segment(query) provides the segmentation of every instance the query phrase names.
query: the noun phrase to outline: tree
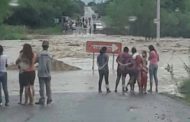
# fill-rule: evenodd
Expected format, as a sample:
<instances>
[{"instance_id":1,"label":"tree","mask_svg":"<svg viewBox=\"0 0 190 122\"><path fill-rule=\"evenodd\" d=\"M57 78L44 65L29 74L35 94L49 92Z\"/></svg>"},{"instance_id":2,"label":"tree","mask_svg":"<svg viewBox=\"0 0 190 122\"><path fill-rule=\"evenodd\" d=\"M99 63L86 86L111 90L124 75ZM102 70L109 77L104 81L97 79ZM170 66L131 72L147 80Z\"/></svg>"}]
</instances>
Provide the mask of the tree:
<instances>
[{"instance_id":1,"label":"tree","mask_svg":"<svg viewBox=\"0 0 190 122\"><path fill-rule=\"evenodd\" d=\"M120 0L112 0L114 1L110 2L107 8L107 14L111 21L111 26L117 28L124 31L125 27L128 27L130 31L129 33L133 35L143 36L148 37L146 36L151 36L155 35L153 29L154 31L155 26L153 22L153 21L155 17L155 13L154 9L155 5L155 1L153 0L124 0L126 1ZM129 19L130 16L136 16L137 20L132 22Z\"/></svg>"},{"instance_id":2,"label":"tree","mask_svg":"<svg viewBox=\"0 0 190 122\"><path fill-rule=\"evenodd\" d=\"M9 7L8 6L9 0L0 0L0 25L2 23L7 14L8 9Z\"/></svg>"},{"instance_id":3,"label":"tree","mask_svg":"<svg viewBox=\"0 0 190 122\"><path fill-rule=\"evenodd\" d=\"M68 16L72 18L73 16L73 18L77 16L83 15L84 11L84 3L83 3L79 0L20 0L19 2L20 6L12 10L13 12L12 16L11 16L5 21L9 24L16 25L26 25L30 27L44 27L53 26L54 24L54 18L58 18L62 16Z\"/></svg>"},{"instance_id":4,"label":"tree","mask_svg":"<svg viewBox=\"0 0 190 122\"><path fill-rule=\"evenodd\" d=\"M106 10L106 18L109 28L117 30L120 32L127 31L126 28L128 29L128 34L139 36L150 37L154 37L155 35L156 29L156 25L154 24L154 20L156 17L156 0L109 0L109 4L107 4L104 10L105 12ZM186 37L190 37L190 2L189 0L161 0L161 36ZM130 16L136 16L137 20L132 22L128 21Z\"/></svg>"}]
</instances>

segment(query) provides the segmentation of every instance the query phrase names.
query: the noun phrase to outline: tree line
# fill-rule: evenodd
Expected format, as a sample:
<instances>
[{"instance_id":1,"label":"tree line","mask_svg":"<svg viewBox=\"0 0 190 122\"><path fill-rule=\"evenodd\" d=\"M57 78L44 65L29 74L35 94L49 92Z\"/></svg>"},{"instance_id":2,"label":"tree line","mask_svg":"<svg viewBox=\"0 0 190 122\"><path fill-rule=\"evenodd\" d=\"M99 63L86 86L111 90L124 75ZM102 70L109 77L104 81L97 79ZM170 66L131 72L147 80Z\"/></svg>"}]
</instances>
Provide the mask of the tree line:
<instances>
[{"instance_id":1,"label":"tree line","mask_svg":"<svg viewBox=\"0 0 190 122\"><path fill-rule=\"evenodd\" d=\"M100 15L102 15L107 25L107 28L111 29L114 32L120 34L127 34L137 36L151 37L155 37L156 33L156 25L154 21L156 17L156 5L157 1L155 0L108 0L104 3L100 4L96 4L90 3ZM190 1L188 0L161 0L161 36L163 37L167 36L174 37L190 37ZM136 17L135 19L131 19L131 17Z\"/></svg>"},{"instance_id":2,"label":"tree line","mask_svg":"<svg viewBox=\"0 0 190 122\"><path fill-rule=\"evenodd\" d=\"M58 19L62 16L68 16L72 18L77 18L78 16L82 16L84 12L84 6L85 4L79 0L18 0L18 2L19 6L15 6L13 7L9 6L9 4L10 0L1 0L0 3L0 12L1 10L0 17L0 24L17 25L24 25L29 27L32 28L49 27L55 25L55 18L59 18Z\"/></svg>"}]
</instances>

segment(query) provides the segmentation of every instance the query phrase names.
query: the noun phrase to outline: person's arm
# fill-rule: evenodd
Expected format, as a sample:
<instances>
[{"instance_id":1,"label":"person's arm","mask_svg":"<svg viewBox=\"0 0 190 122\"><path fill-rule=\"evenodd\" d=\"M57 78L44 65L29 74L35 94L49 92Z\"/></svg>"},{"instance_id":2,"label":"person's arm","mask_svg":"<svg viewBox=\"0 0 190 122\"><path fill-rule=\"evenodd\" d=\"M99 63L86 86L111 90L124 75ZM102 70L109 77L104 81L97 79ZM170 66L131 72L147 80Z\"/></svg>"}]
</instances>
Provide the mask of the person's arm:
<instances>
[{"instance_id":1,"label":"person's arm","mask_svg":"<svg viewBox=\"0 0 190 122\"><path fill-rule=\"evenodd\" d=\"M47 65L47 69L49 72L50 74L51 68L51 57L49 55L47 62L46 67Z\"/></svg>"},{"instance_id":2,"label":"person's arm","mask_svg":"<svg viewBox=\"0 0 190 122\"><path fill-rule=\"evenodd\" d=\"M116 62L119 63L120 55L118 55L116 59Z\"/></svg>"},{"instance_id":3,"label":"person's arm","mask_svg":"<svg viewBox=\"0 0 190 122\"><path fill-rule=\"evenodd\" d=\"M96 61L98 68L100 67L99 62L99 55L97 58L97 63Z\"/></svg>"},{"instance_id":4,"label":"person's arm","mask_svg":"<svg viewBox=\"0 0 190 122\"><path fill-rule=\"evenodd\" d=\"M6 57L6 69L8 66L8 59Z\"/></svg>"},{"instance_id":5,"label":"person's arm","mask_svg":"<svg viewBox=\"0 0 190 122\"><path fill-rule=\"evenodd\" d=\"M35 63L38 63L39 62L39 58L40 54L37 54L36 57Z\"/></svg>"},{"instance_id":6,"label":"person's arm","mask_svg":"<svg viewBox=\"0 0 190 122\"><path fill-rule=\"evenodd\" d=\"M108 64L109 60L109 56L107 55L106 54L107 61L106 59L106 64Z\"/></svg>"},{"instance_id":7,"label":"person's arm","mask_svg":"<svg viewBox=\"0 0 190 122\"><path fill-rule=\"evenodd\" d=\"M157 54L156 52L157 56L157 60L159 61L160 60L158 52Z\"/></svg>"},{"instance_id":8,"label":"person's arm","mask_svg":"<svg viewBox=\"0 0 190 122\"><path fill-rule=\"evenodd\" d=\"M154 54L154 52L152 50L149 54L149 56L148 60L150 61L152 58Z\"/></svg>"},{"instance_id":9,"label":"person's arm","mask_svg":"<svg viewBox=\"0 0 190 122\"><path fill-rule=\"evenodd\" d=\"M15 63L16 63L17 66L20 62L21 60L21 54L19 54L19 55Z\"/></svg>"}]
</instances>

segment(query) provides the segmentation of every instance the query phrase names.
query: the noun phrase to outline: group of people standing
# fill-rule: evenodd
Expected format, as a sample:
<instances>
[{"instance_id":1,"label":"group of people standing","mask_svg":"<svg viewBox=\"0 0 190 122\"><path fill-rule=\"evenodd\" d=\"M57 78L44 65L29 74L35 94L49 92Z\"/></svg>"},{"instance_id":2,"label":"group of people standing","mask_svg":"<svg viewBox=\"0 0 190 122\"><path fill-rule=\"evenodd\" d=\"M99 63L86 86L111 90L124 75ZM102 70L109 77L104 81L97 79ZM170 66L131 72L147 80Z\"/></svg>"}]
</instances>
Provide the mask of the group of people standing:
<instances>
[{"instance_id":1,"label":"group of people standing","mask_svg":"<svg viewBox=\"0 0 190 122\"><path fill-rule=\"evenodd\" d=\"M118 84L119 86L120 79L122 79L122 93L125 94L128 90L128 86L130 86L130 92L134 94L135 84L137 82L140 94L146 94L147 92L147 85L148 75L149 73L150 83L150 87L149 92L152 93L153 79L155 82L155 91L158 92L158 80L157 73L158 69L159 55L153 45L148 46L149 52L149 58L147 52L148 51L143 50L141 54L138 53L136 48L134 46L131 50L131 55L128 47L124 47L123 52L119 54L116 60L118 64L117 71L117 75L115 88L115 92L117 92ZM100 53L97 58L97 62L99 74L99 82L98 89L100 94L102 91L101 87L103 78L104 76L105 80L105 81L107 93L110 93L108 76L109 78L109 69L108 67L109 57L106 53L107 49L105 46L100 49ZM125 82L126 78L128 74L129 76L129 81L126 86Z\"/></svg>"},{"instance_id":2,"label":"group of people standing","mask_svg":"<svg viewBox=\"0 0 190 122\"><path fill-rule=\"evenodd\" d=\"M23 91L25 91L25 100L24 105L34 105L34 83L36 75L36 64L38 64L38 74L40 91L40 99L36 104L45 105L45 100L44 89L46 85L47 104L50 104L52 102L51 89L51 57L48 51L49 45L49 41L42 41L42 51L38 54L34 53L30 44L24 44L22 50L20 51L18 59L16 61L19 71L20 98L19 104L23 104L22 98L23 96ZM157 73L158 69L159 55L153 45L148 46L149 52L149 58L147 53L144 49L140 55L135 47L131 48L131 54L128 47L124 47L123 52L119 54L116 60L118 64L117 73L116 83L115 88L116 93L121 78L122 80L122 93L125 94L128 90L129 85L131 93L134 93L135 85L136 81L139 89L139 93L143 94L147 94L147 84L148 74L149 72L150 84L150 88L149 92L153 92L152 91L153 78L155 81L155 91L158 92L158 80ZM100 49L100 53L97 58L97 62L99 74L99 80L98 89L99 93L102 93L102 88L101 90L103 78L105 78L105 81L107 93L111 92L109 88L109 66L108 68L109 57L106 53L107 49L105 46ZM0 106L2 106L2 99L1 86L4 92L5 98L5 106L9 106L9 95L7 85L7 69L8 65L7 60L7 56L3 54L3 47L4 46L0 45ZM125 85L126 76L129 75L129 82ZM149 68L148 66L149 63Z\"/></svg>"},{"instance_id":3,"label":"group of people standing","mask_svg":"<svg viewBox=\"0 0 190 122\"><path fill-rule=\"evenodd\" d=\"M44 87L46 86L47 102L48 105L52 102L51 91L51 57L49 53L48 54L49 42L47 41L43 41L42 46L43 50L38 54L34 53L30 44L24 44L22 50L20 51L18 59L16 61L19 71L19 79L20 93L20 97L19 104L29 105L33 105L34 103L34 93L35 95L34 87L34 83L36 75L36 64L38 64L38 74L40 91L40 98L38 102L35 103L37 104L44 105L45 103ZM0 106L2 106L2 101L1 86L3 86L3 90L5 95L5 106L9 106L9 97L7 85L7 69L8 65L7 60L7 56L3 54L3 46L0 45ZM25 92L25 102L23 103L22 99L24 90Z\"/></svg>"}]
</instances>

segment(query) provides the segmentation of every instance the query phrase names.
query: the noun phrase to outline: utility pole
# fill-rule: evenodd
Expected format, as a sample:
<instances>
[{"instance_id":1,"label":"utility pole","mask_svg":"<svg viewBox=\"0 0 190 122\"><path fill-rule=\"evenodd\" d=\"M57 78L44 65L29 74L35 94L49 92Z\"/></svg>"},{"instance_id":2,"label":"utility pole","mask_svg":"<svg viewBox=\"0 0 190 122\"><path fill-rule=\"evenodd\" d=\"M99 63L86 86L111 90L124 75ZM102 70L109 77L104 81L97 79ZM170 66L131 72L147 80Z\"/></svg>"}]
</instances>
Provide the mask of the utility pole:
<instances>
[{"instance_id":1,"label":"utility pole","mask_svg":"<svg viewBox=\"0 0 190 122\"><path fill-rule=\"evenodd\" d=\"M159 45L160 39L160 0L157 0L157 26L156 37L156 41L157 45Z\"/></svg>"}]
</instances>

